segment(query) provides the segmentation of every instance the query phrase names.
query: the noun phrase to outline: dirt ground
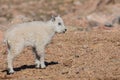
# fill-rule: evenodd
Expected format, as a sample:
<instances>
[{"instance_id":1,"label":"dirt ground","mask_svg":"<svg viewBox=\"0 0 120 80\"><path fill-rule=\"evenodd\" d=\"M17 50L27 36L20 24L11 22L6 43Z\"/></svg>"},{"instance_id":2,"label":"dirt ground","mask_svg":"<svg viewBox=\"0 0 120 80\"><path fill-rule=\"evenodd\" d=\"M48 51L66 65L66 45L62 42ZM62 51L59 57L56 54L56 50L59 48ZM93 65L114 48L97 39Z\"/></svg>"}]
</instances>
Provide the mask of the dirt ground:
<instances>
[{"instance_id":1,"label":"dirt ground","mask_svg":"<svg viewBox=\"0 0 120 80\"><path fill-rule=\"evenodd\" d=\"M14 67L16 71L15 73L11 75L7 75L5 69L6 71L6 53L1 53L0 56L0 70L1 70L0 74L0 78L3 80L5 79L6 80L120 80L120 49L120 36L119 38L120 32L115 32L101 31L83 32L79 30L74 30L72 31L68 31L67 33L63 34L57 34L57 36L55 36L51 44L47 47L46 52L46 62L47 68L45 69L35 69L34 62L34 56L30 48L24 50L24 52L15 59L14 63Z\"/></svg>"},{"instance_id":2,"label":"dirt ground","mask_svg":"<svg viewBox=\"0 0 120 80\"><path fill-rule=\"evenodd\" d=\"M42 2L43 1L47 2L47 0L35 0L36 1L30 0L20 0L22 1L15 0L11 0L11 4L9 0L5 0L7 1L1 0L2 7L5 8L4 11L6 13L0 15L2 17L4 16L5 19L1 21L1 24L4 25L8 24L9 21L15 16L19 14L28 14L29 17L36 20L40 20L47 19L46 17L47 17L55 12L55 14L61 12L60 14L61 14L65 21L68 31L64 34L56 34L51 42L46 49L46 55L45 60L47 65L46 69L36 69L34 63L34 55L32 52L30 47L24 49L24 50L14 61L14 67L15 73L11 75L7 75L6 69L7 69L6 59L7 55L5 45L1 44L0 47L0 80L120 80L120 31L119 27L114 27L107 29L103 27L98 28L98 27L93 28L89 30L89 26L88 28L84 27L88 24L84 20L82 21L84 26L81 27L80 25L73 25L79 23L79 18L78 21L74 22L74 18L73 20L74 24L69 23L69 22L71 18L69 17L74 17L76 13L73 13L75 8L78 12L78 6L82 5L83 3L87 4L82 0L75 0L76 2L71 3L71 1L75 1L73 0L64 0L63 2L58 0L58 2L55 0L50 0L52 1L45 4L41 4ZM37 18L39 11L34 10L31 6L27 7L30 5L32 5L36 6L36 9L42 8L41 11L44 11L39 14L39 15L43 15L38 17ZM43 9L43 7L46 8L45 6L51 5L52 4L50 10L52 10L54 6L53 5L56 5L55 11L50 12L48 9ZM0 33L1 37L5 30L1 28L0 28L2 32ZM57 6L59 2L60 5L64 3L64 7L58 6ZM9 5L12 4L12 8L8 9L7 5ZM33 10L37 13L35 15L31 15L34 14L30 11ZM24 11L23 7L27 8L28 7L28 11ZM68 15L68 12L64 13L67 9L67 11L72 10ZM42 5L42 7L36 5L37 3ZM17 6L17 4L21 4L24 6ZM72 9L70 9L70 5L71 6L73 5ZM8 14L9 14L13 15L12 16L11 18ZM81 3L79 2L77 1L81 1ZM81 14L80 12L78 16ZM70 18L65 18L68 17Z\"/></svg>"}]
</instances>

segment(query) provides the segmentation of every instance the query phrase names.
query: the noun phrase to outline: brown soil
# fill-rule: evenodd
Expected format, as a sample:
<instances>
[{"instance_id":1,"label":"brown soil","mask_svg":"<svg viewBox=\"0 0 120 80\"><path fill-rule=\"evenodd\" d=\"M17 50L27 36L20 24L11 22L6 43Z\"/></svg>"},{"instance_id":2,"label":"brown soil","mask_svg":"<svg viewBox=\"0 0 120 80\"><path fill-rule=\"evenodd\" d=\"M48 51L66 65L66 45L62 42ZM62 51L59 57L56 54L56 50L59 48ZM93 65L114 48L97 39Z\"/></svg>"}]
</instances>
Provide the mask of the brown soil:
<instances>
[{"instance_id":1,"label":"brown soil","mask_svg":"<svg viewBox=\"0 0 120 80\"><path fill-rule=\"evenodd\" d=\"M81 18L80 13L75 13L79 12L78 5L79 7L85 3L84 0L74 0L76 1L81 1L81 3L77 2L72 2L73 0L65 0L63 1L51 0L51 2L46 0L39 0L41 1L35 0L25 0L27 1L22 0L18 1L19 0L11 0L11 4L8 0L1 0L2 7L4 11L4 13L0 14L0 16L1 16L7 19L6 23L5 21L0 22L3 25L9 25L10 20L12 19L15 21L17 21L13 19L16 15L22 14L27 15L27 13L29 17L33 19L38 20L48 19L50 15L55 13L55 14L60 12L60 13L64 19L66 24L67 24L68 31L64 34L57 34L53 39L46 49L46 55L45 60L47 65L46 69L36 69L34 63L34 55L29 47L24 50L14 61L14 68L16 72L15 73L11 75L7 75L6 69L7 67L6 60L7 54L5 45L3 44L0 45L0 80L120 80L120 34L119 29L120 31L119 25L116 26L111 28L105 27L103 25L99 25L99 27L95 27L89 30L89 26L88 23L84 17ZM52 12L47 9L45 8L49 5L51 5L51 6L50 10L54 9ZM0 31L0 36L3 36L4 31L0 27L1 33ZM104 5L108 2L111 0L108 0L104 0L107 2L103 2L100 4ZM12 8L9 9L7 6L9 5L12 4ZM41 13L42 16L37 17L39 12L39 14ZM36 12L35 16L31 11L34 10L33 12ZM115 4L114 0L110 1L113 1L110 3ZM32 6L36 6L36 10L35 10ZM39 9L40 7L41 9L40 13L37 9ZM0 37L0 41L2 41L3 37ZM22 4L22 6L17 6L18 4ZM42 1L47 3L43 4L42 4ZM19 23L19 19L18 21L14 24ZM22 22L26 22L26 17L24 21ZM55 9L53 5L57 6L56 7ZM42 5L35 5L37 4L41 4ZM29 7L28 6L28 5L33 5ZM97 3L102 0L99 0ZM10 26L7 26L6 29ZM91 5L92 0L90 2ZM61 5L57 4L62 4L62 7ZM74 10L78 10L76 11L74 12ZM66 10L66 13L62 13L65 12ZM12 15L12 17L9 16ZM69 15L68 13L69 10Z\"/></svg>"},{"instance_id":2,"label":"brown soil","mask_svg":"<svg viewBox=\"0 0 120 80\"><path fill-rule=\"evenodd\" d=\"M120 49L120 37L119 39L120 31L116 32L101 31L83 32L79 30L72 30L74 31L69 31L64 34L57 34L57 36L55 36L51 44L47 47L46 52L46 62L47 68L45 69L35 69L34 62L34 56L31 51L30 48L24 50L24 52L15 59L14 63L14 67L16 71L15 73L11 75L7 75L5 70L6 70L6 53L1 53L0 56L0 70L1 70L0 74L0 78L4 80L4 79L9 80L55 80L120 80Z\"/></svg>"}]
</instances>

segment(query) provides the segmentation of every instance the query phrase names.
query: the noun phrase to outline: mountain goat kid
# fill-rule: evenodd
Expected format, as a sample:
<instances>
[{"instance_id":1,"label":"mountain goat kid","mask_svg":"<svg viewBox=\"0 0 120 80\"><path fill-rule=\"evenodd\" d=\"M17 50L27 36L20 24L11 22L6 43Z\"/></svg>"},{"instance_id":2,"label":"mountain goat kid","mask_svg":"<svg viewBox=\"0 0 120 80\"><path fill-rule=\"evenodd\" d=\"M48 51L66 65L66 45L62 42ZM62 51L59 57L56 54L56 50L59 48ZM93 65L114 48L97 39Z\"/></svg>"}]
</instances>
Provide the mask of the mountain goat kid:
<instances>
[{"instance_id":1,"label":"mountain goat kid","mask_svg":"<svg viewBox=\"0 0 120 80\"><path fill-rule=\"evenodd\" d=\"M48 22L36 21L30 22L18 24L13 26L13 27L8 30L7 31L5 35L5 40L4 40L7 46L8 54L7 56L8 70L9 73L14 73L13 66L13 59L19 54L20 54L24 47L28 46L32 46L33 50L33 51L35 54L36 58L35 60L36 68L43 68L47 67L45 65L44 59L45 55L44 49L45 50L46 45L50 42L55 33L65 33L67 30L64 25L64 23L61 17L59 16L55 17L52 17L51 20L47 21Z\"/></svg>"}]
</instances>

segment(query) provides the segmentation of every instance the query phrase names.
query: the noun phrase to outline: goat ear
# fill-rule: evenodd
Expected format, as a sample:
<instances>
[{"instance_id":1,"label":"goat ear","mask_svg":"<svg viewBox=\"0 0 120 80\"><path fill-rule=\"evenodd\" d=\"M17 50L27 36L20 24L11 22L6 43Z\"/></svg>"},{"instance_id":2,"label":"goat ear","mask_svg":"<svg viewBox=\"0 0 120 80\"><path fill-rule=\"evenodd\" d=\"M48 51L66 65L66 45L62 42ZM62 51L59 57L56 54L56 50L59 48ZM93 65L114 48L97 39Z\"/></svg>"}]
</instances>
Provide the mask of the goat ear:
<instances>
[{"instance_id":1,"label":"goat ear","mask_svg":"<svg viewBox=\"0 0 120 80\"><path fill-rule=\"evenodd\" d=\"M54 23L55 20L55 16L52 15L51 19Z\"/></svg>"}]
</instances>

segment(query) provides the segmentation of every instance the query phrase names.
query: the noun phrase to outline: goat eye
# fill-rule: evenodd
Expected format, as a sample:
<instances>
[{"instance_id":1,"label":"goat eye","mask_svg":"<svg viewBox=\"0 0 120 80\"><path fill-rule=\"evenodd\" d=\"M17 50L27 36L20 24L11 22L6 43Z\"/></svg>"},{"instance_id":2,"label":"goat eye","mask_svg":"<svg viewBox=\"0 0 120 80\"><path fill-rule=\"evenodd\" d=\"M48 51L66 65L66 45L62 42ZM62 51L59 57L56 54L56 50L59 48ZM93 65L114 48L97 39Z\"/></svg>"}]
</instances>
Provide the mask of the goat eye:
<instances>
[{"instance_id":1,"label":"goat eye","mask_svg":"<svg viewBox=\"0 0 120 80\"><path fill-rule=\"evenodd\" d=\"M61 23L58 23L58 25L61 25Z\"/></svg>"}]
</instances>

